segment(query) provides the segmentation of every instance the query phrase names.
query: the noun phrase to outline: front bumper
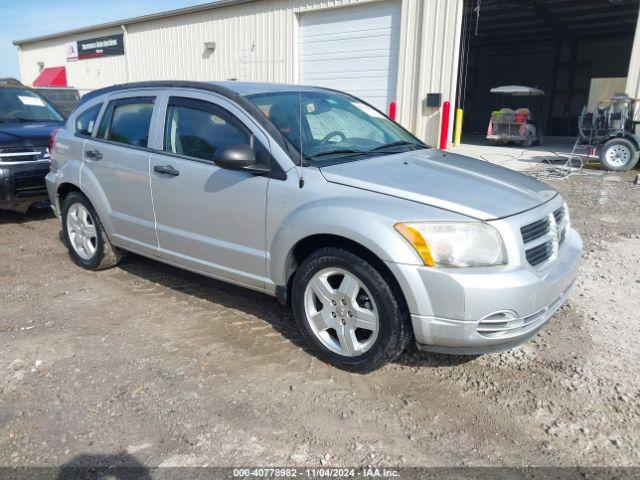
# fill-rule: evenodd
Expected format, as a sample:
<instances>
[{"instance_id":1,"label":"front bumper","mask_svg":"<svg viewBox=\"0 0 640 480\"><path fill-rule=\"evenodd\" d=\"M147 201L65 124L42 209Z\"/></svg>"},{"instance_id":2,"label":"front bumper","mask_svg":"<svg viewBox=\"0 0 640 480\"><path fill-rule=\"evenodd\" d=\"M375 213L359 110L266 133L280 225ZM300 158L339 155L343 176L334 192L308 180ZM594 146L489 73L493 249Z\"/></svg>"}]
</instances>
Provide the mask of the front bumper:
<instances>
[{"instance_id":1,"label":"front bumper","mask_svg":"<svg viewBox=\"0 0 640 480\"><path fill-rule=\"evenodd\" d=\"M31 204L48 199L47 189L45 183L45 177L49 171L50 165L48 161L33 161L35 162L14 163L4 165L0 163L0 208L19 211L26 211Z\"/></svg>"},{"instance_id":2,"label":"front bumper","mask_svg":"<svg viewBox=\"0 0 640 480\"><path fill-rule=\"evenodd\" d=\"M511 266L470 269L451 269L443 270L403 264L387 264L398 279L408 301L415 336L419 349L444 353L475 355L509 349L531 338L543 327L570 295L576 278L582 251L582 241L576 230L569 230L554 262L540 271L522 264Z\"/></svg>"}]
</instances>

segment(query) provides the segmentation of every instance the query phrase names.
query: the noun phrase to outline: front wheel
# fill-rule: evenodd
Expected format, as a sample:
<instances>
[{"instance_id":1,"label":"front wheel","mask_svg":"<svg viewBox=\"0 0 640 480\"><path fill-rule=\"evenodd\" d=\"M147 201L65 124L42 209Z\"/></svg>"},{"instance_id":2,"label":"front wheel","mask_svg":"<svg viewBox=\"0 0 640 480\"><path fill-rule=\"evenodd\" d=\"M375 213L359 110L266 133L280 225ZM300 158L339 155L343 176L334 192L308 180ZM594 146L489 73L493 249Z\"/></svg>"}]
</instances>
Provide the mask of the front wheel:
<instances>
[{"instance_id":1,"label":"front wheel","mask_svg":"<svg viewBox=\"0 0 640 480\"><path fill-rule=\"evenodd\" d=\"M602 164L607 170L614 171L627 171L631 169L637 164L639 159L638 150L635 144L628 140L623 138L618 138L607 141L602 148L600 154L600 160Z\"/></svg>"},{"instance_id":2,"label":"front wheel","mask_svg":"<svg viewBox=\"0 0 640 480\"><path fill-rule=\"evenodd\" d=\"M312 351L320 358L341 369L364 373L378 368L397 357L407 346L411 337L410 319L397 290L381 273L361 257L343 249L328 247L316 251L304 261L295 274L292 292L294 315L300 331Z\"/></svg>"}]
</instances>

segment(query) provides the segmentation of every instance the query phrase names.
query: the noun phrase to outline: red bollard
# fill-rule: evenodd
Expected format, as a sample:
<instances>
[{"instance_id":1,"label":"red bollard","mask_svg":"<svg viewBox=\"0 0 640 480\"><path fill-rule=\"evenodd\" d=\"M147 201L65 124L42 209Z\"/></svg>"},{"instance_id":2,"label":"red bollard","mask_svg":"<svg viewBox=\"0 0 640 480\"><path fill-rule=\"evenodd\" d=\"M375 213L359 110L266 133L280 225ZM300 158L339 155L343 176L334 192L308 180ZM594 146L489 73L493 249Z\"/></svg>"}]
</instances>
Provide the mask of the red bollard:
<instances>
[{"instance_id":1,"label":"red bollard","mask_svg":"<svg viewBox=\"0 0 640 480\"><path fill-rule=\"evenodd\" d=\"M449 132L450 101L444 101L442 109L442 119L440 139L440 143L439 148L446 151Z\"/></svg>"},{"instance_id":2,"label":"red bollard","mask_svg":"<svg viewBox=\"0 0 640 480\"><path fill-rule=\"evenodd\" d=\"M394 101L395 102L391 102L389 106L389 118L394 121L396 120L396 102Z\"/></svg>"}]
</instances>

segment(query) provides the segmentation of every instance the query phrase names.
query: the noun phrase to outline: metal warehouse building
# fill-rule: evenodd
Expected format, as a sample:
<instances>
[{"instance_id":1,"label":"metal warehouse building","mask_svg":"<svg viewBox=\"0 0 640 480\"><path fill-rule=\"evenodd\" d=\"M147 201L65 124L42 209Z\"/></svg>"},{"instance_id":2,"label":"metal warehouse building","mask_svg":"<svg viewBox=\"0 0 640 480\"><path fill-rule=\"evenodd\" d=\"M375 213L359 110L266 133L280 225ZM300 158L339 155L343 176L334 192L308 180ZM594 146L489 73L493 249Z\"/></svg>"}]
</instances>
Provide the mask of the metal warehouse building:
<instances>
[{"instance_id":1,"label":"metal warehouse building","mask_svg":"<svg viewBox=\"0 0 640 480\"><path fill-rule=\"evenodd\" d=\"M632 96L640 98L640 30L638 26L638 0L221 0L207 4L13 42L18 46L22 81L30 85L43 77L75 87L82 92L117 83L162 79L263 81L318 85L346 90L389 112L394 102L398 121L429 143L438 144L443 101L465 107L464 126L467 133L482 132L492 106L488 88L502 84L522 84L540 87L546 91L541 120L547 134L570 135L580 109L594 96L625 90Z\"/></svg>"}]
</instances>

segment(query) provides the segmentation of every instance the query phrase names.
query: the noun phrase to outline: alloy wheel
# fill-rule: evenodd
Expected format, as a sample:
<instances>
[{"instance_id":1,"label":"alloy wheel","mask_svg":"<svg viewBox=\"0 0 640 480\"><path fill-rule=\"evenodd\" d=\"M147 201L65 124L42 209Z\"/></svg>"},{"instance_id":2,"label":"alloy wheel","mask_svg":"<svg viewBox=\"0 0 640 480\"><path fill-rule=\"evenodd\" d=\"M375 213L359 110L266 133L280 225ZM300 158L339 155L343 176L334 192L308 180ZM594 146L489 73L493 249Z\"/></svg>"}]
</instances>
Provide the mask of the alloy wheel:
<instances>
[{"instance_id":1,"label":"alloy wheel","mask_svg":"<svg viewBox=\"0 0 640 480\"><path fill-rule=\"evenodd\" d=\"M66 220L67 231L71 246L77 255L84 260L89 260L94 256L97 248L97 231L94 220L86 207L80 203L74 203L68 210Z\"/></svg>"},{"instance_id":2,"label":"alloy wheel","mask_svg":"<svg viewBox=\"0 0 640 480\"><path fill-rule=\"evenodd\" d=\"M373 297L360 279L352 273L340 268L329 268L318 271L312 278L305 289L304 300L305 313L308 324L316 337L326 348L340 355L351 357L361 355L369 350L373 345L378 335L379 327L379 314Z\"/></svg>"}]
</instances>

